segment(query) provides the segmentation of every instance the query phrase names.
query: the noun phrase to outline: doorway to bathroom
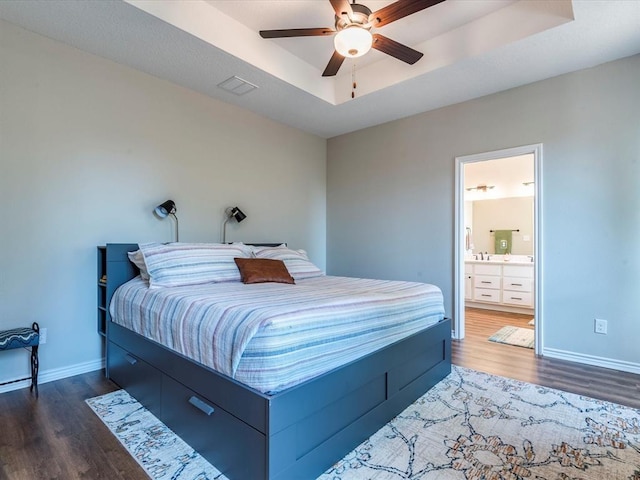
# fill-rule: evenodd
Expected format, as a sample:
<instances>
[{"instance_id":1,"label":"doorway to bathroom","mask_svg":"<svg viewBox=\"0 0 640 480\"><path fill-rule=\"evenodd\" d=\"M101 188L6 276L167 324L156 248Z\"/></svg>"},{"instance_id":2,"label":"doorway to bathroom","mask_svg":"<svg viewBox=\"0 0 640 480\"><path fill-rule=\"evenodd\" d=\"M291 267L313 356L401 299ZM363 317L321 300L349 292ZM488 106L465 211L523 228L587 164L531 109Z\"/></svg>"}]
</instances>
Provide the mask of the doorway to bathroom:
<instances>
[{"instance_id":1,"label":"doorway to bathroom","mask_svg":"<svg viewBox=\"0 0 640 480\"><path fill-rule=\"evenodd\" d=\"M486 335L486 341L532 348L537 355L542 353L542 328L540 274L542 262L541 253L541 191L542 145L538 144L460 157L456 157L456 210L454 310L454 338L464 340L467 328L473 336Z\"/></svg>"}]
</instances>

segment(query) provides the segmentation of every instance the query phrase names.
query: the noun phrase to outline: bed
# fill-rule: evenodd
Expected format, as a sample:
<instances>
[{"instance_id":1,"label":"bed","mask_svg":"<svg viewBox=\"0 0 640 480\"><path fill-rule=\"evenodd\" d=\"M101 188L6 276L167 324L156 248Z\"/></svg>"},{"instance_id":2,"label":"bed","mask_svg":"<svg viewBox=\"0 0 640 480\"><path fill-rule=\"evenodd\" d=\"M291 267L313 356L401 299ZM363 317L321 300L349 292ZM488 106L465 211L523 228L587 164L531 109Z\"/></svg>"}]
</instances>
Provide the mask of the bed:
<instances>
[{"instance_id":1,"label":"bed","mask_svg":"<svg viewBox=\"0 0 640 480\"><path fill-rule=\"evenodd\" d=\"M225 341L241 351L221 355L217 362L204 353L209 337L202 343L203 332L216 332L212 341L224 342L225 338L237 339L237 330L225 333L226 323L205 318L195 321L198 327L196 335L179 335L182 327L174 318L164 326L153 324L154 308L136 320L128 312L144 312L144 305L170 305L169 310L174 312L192 296L198 304L211 286L199 285L192 288L152 289L137 277L139 272L127 254L138 249L138 244L108 244L106 248L108 301L113 304L107 323L107 376L126 390L232 480L242 479L275 480L316 478L447 375L451 369L451 323L441 315L422 322L407 312L420 310L410 299L423 293L419 284L365 280L335 279L367 293L361 305L339 297L330 277L296 278L295 286L266 284L246 285L240 282L225 282L214 288L222 303L202 310L218 309L231 313L239 303L263 315L253 302L257 297L268 299L269 322L257 321L260 326L249 341ZM352 321L339 323L349 334L334 335L336 356L314 355L314 341L308 341L309 349L293 354L283 333L304 322L307 315L315 316L316 326L334 317L339 320L345 305ZM327 292L308 315L306 298L293 308L290 301L279 301L292 286L298 292ZM360 334L351 326L373 320L379 323L369 330L383 331L381 344L372 332ZM393 303L388 288L399 290L407 306ZM253 293L239 302L234 299L242 289ZM114 291L130 291L111 302ZM408 316L407 322L393 321L394 315ZM264 346L274 342L275 347L270 350ZM210 348L216 352L221 349L220 344ZM260 377L256 372L272 372ZM398 329L397 323L409 325Z\"/></svg>"}]
</instances>

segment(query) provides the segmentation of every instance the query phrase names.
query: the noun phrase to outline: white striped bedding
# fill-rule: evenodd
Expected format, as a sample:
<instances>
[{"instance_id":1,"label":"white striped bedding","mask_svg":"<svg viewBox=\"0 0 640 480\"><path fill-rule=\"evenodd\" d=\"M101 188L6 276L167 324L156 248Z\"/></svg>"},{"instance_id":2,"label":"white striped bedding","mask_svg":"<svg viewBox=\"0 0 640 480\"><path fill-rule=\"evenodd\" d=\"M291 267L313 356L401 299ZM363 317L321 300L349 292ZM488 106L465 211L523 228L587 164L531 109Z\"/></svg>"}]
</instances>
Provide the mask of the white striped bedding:
<instances>
[{"instance_id":1,"label":"white striped bedding","mask_svg":"<svg viewBox=\"0 0 640 480\"><path fill-rule=\"evenodd\" d=\"M231 282L183 287L151 289L139 276L123 285L115 292L110 308L113 321L262 392L272 394L331 370L421 330L444 319L443 292L434 285L420 283L322 276L297 281L295 285L271 283L245 285L239 282Z\"/></svg>"}]
</instances>

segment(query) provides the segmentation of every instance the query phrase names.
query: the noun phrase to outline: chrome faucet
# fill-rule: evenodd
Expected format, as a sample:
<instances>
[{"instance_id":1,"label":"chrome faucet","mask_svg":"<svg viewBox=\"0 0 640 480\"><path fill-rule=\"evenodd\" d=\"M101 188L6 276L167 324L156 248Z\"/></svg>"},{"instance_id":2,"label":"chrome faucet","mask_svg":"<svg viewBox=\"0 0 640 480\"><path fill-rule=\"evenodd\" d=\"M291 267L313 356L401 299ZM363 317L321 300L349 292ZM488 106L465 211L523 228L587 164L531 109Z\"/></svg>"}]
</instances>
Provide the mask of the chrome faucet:
<instances>
[{"instance_id":1,"label":"chrome faucet","mask_svg":"<svg viewBox=\"0 0 640 480\"><path fill-rule=\"evenodd\" d=\"M480 256L480 260L484 260L484 257L483 252L479 252Z\"/></svg>"}]
</instances>

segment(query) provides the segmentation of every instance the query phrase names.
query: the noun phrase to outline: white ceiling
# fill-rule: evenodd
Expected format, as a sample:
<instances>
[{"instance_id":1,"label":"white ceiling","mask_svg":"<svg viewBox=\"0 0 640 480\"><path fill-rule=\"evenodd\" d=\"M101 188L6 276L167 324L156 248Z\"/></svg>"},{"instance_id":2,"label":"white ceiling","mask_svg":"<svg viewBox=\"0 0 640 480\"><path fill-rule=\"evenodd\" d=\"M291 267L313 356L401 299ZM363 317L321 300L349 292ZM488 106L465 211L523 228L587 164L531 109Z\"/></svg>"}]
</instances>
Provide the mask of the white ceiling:
<instances>
[{"instance_id":1,"label":"white ceiling","mask_svg":"<svg viewBox=\"0 0 640 480\"><path fill-rule=\"evenodd\" d=\"M464 201L470 201L503 198L533 196L535 191L534 185L523 185L534 181L534 160L533 153L519 156L496 159L464 164ZM495 187L485 191L479 190L469 191L465 189L482 186Z\"/></svg>"},{"instance_id":2,"label":"white ceiling","mask_svg":"<svg viewBox=\"0 0 640 480\"><path fill-rule=\"evenodd\" d=\"M640 53L640 0L450 0L380 28L379 32L426 54L413 67L374 50L356 63L357 97L351 100L351 66L346 60L336 78L320 77L333 50L332 37L265 40L256 33L261 29L316 27L333 27L333 13L329 0L105 0L100 2L81 0L0 0L0 17L19 26L268 117L326 138L415 114ZM236 96L216 86L234 74L260 87L244 96ZM393 2L378 0L360 0L374 11Z\"/></svg>"},{"instance_id":3,"label":"white ceiling","mask_svg":"<svg viewBox=\"0 0 640 480\"><path fill-rule=\"evenodd\" d=\"M212 6L255 32L272 29L324 27L334 29L334 12L329 0L297 0L275 1L268 0L254 1L205 0ZM373 30L409 46L416 46L429 39L441 35L516 2L516 0L459 1L455 0L439 4L378 29ZM322 73L333 51L333 37L307 37L269 40L302 60ZM385 54L374 50L357 61L357 68L385 59ZM392 0L359 0L374 12L390 4Z\"/></svg>"}]
</instances>

